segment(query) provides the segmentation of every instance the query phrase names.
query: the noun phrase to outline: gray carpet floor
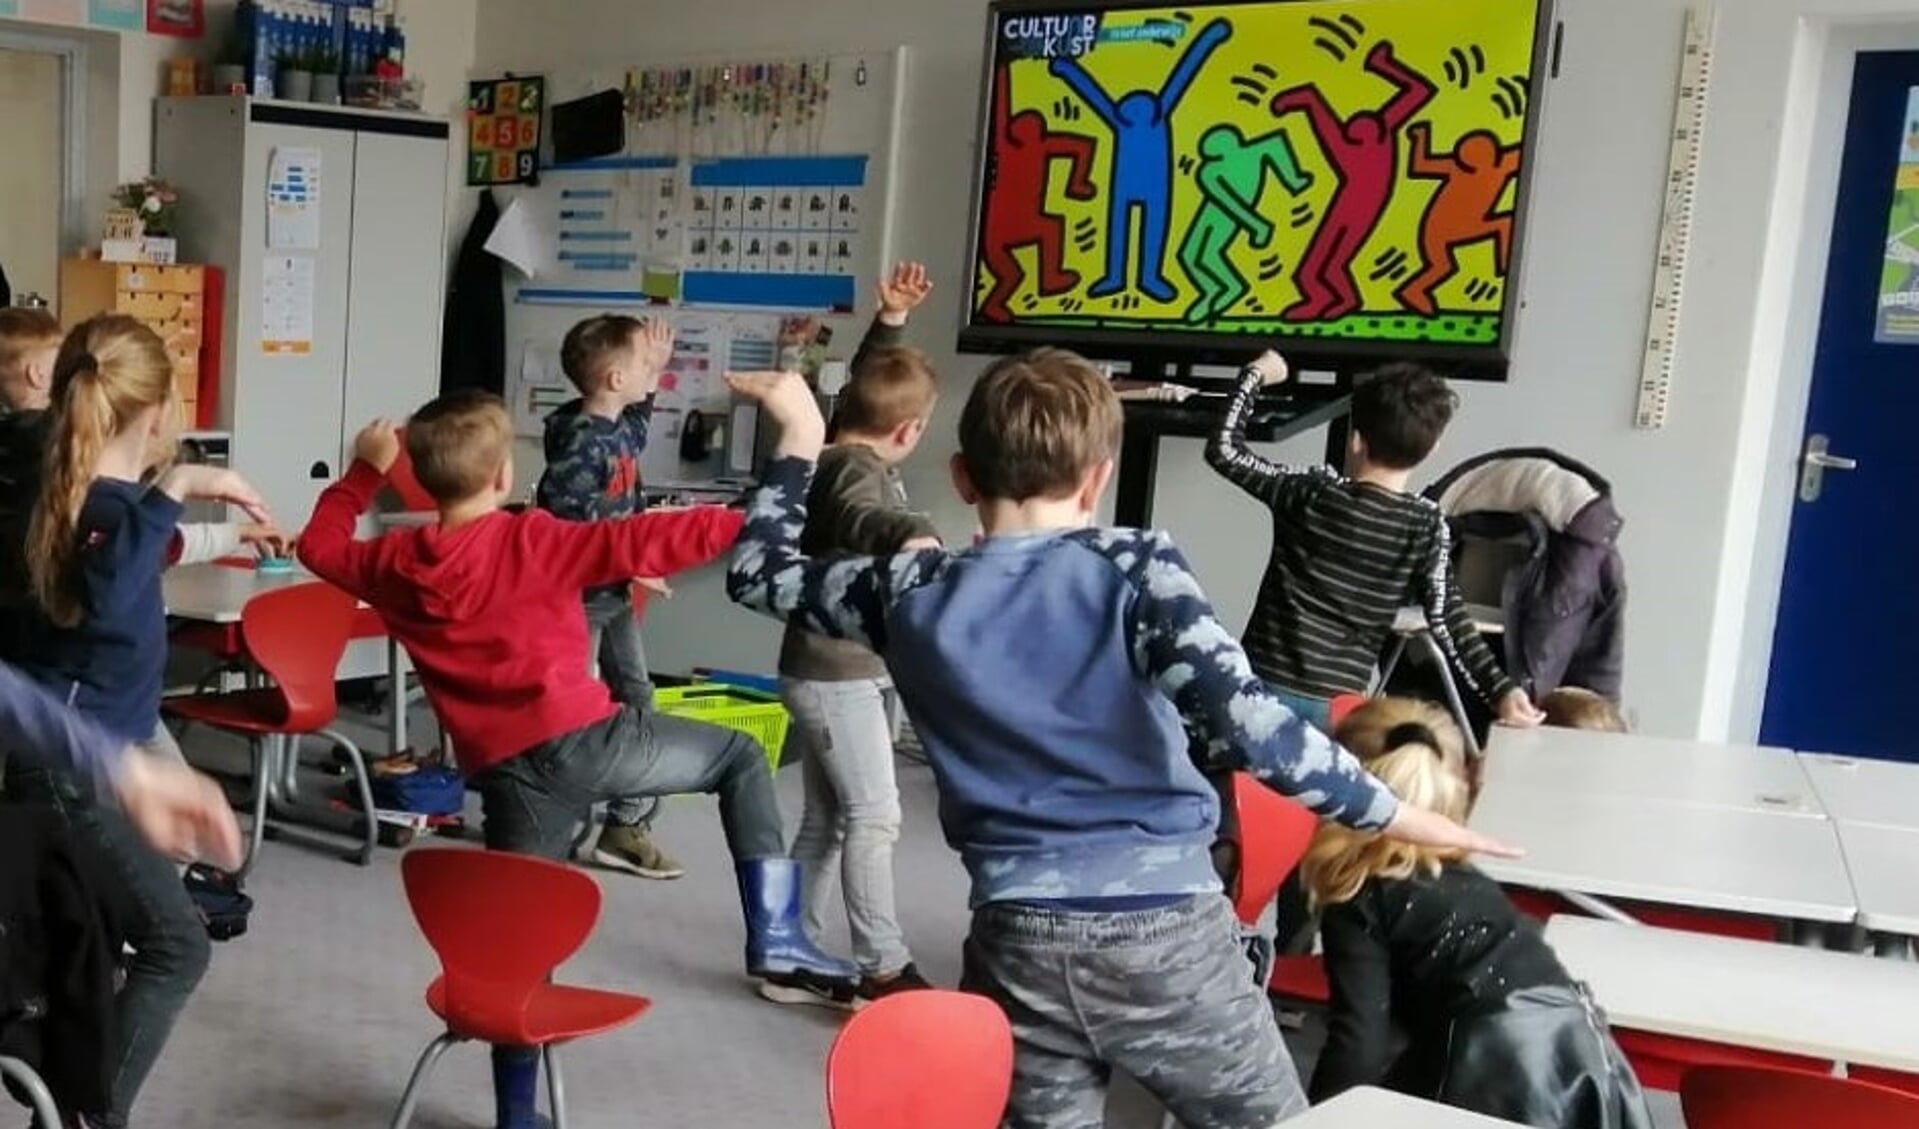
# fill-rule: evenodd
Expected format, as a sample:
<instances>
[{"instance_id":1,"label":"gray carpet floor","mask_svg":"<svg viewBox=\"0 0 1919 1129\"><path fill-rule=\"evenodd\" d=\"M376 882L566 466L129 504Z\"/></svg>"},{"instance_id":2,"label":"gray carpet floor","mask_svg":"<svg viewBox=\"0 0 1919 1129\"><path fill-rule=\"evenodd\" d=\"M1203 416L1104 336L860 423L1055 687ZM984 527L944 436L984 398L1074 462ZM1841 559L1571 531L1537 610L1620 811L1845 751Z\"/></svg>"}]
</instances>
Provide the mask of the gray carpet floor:
<instances>
[{"instance_id":1,"label":"gray carpet floor","mask_svg":"<svg viewBox=\"0 0 1919 1129\"><path fill-rule=\"evenodd\" d=\"M386 1124L418 1051L438 1031L420 996L437 965L410 918L400 887L397 851L383 849L365 870L302 844L269 841L248 887L257 902L249 935L216 948L211 968L136 1109L136 1124L145 1127L258 1126L357 1129ZM762 1002L740 972L742 939L733 881L712 801L690 797L668 801L657 828L660 840L689 866L686 878L666 883L602 874L606 908L592 942L560 972L564 982L647 994L655 1008L630 1028L567 1048L564 1057L572 1129L640 1126L760 1129L824 1126L822 1066L841 1015ZM900 916L922 971L938 984L955 984L966 918L965 875L937 833L931 775L921 766L901 763L905 826L897 857ZM492 1124L486 1050L463 1045L443 1058L414 1124L422 1129L484 1129ZM1151 1100L1124 1082L1114 1089L1108 1126L1145 1129L1159 1123ZM243 764L237 743L197 730L185 741L191 757L212 767ZM780 794L791 827L798 821L798 773L781 773ZM1308 1027L1294 1046L1303 1072L1309 1071L1320 1033ZM1661 1124L1681 1125L1672 1101L1658 1097ZM348 727L376 748L374 730Z\"/></svg>"}]
</instances>

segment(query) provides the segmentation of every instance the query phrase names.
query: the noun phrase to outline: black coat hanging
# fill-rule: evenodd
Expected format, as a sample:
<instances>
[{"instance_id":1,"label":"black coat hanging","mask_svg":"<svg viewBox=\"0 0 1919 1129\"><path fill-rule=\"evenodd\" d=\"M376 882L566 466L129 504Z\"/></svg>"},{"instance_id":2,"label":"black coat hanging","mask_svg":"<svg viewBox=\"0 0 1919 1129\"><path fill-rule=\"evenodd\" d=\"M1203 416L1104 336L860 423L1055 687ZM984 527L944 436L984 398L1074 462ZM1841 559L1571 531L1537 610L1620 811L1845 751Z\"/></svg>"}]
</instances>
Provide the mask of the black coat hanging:
<instances>
[{"instance_id":1,"label":"black coat hanging","mask_svg":"<svg viewBox=\"0 0 1919 1129\"><path fill-rule=\"evenodd\" d=\"M448 291L443 331L440 390L443 394L462 389L478 389L504 395L506 364L504 278L502 262L485 248L501 218L501 210L491 189L481 191L478 209L459 250Z\"/></svg>"}]
</instances>

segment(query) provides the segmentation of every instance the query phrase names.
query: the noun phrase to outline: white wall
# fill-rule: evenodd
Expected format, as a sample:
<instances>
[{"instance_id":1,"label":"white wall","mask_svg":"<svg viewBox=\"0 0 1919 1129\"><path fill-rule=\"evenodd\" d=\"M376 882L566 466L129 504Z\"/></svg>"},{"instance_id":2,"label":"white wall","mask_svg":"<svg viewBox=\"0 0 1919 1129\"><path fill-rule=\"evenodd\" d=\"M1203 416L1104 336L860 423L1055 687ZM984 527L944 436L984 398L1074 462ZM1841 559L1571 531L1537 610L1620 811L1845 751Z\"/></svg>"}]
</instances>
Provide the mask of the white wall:
<instances>
[{"instance_id":1,"label":"white wall","mask_svg":"<svg viewBox=\"0 0 1919 1129\"><path fill-rule=\"evenodd\" d=\"M1896 12L1897 0L1747 0L1721 5L1717 61L1671 424L1659 433L1629 427L1648 300L1684 0L1562 0L1567 31L1561 78L1547 89L1523 284L1524 305L1511 384L1465 388L1462 416L1435 460L1438 467L1494 445L1550 444L1594 464L1613 479L1628 524L1624 542L1632 583L1627 695L1648 731L1715 736L1753 728L1770 626L1751 611L1770 606L1787 510L1779 495L1780 468L1792 458L1805 381L1802 359L1769 341L1763 379L1748 380L1761 273L1780 266L1767 243L1797 245L1793 225L1770 226L1788 81L1804 15ZM769 53L910 45L897 246L931 263L944 296L919 322L914 338L939 358L950 385L935 435L944 437L979 361L952 355L968 218L969 150L982 65L983 0L812 0L801 19L771 1L572 0L565 5L479 0L478 69L552 69L662 54ZM1158 519L1180 537L1230 622L1243 620L1267 546L1260 514L1204 471L1196 444L1168 444L1162 464ZM954 535L971 529L942 480L947 442L933 441L909 470L909 484ZM714 616L700 645L749 656L749 630Z\"/></svg>"}]
</instances>

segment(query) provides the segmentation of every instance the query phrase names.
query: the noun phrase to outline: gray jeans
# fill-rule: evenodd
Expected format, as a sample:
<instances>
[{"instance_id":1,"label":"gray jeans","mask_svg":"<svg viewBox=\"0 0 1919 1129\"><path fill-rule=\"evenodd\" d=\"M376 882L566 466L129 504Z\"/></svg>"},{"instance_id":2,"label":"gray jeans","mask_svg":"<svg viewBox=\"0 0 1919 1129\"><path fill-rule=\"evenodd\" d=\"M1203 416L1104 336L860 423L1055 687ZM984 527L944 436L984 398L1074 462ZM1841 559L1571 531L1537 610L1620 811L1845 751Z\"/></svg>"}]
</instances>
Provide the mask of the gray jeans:
<instances>
[{"instance_id":1,"label":"gray jeans","mask_svg":"<svg viewBox=\"0 0 1919 1129\"><path fill-rule=\"evenodd\" d=\"M1111 1075L1116 1068L1141 1082L1186 1129L1267 1129L1308 1107L1267 998L1254 982L1230 905L1222 895L1200 895L1168 908L1116 913L1075 912L1010 902L977 908L965 947L963 988L996 1001L1010 1018L1016 1039L1013 1089L1004 1124L1008 1129L1100 1129Z\"/></svg>"},{"instance_id":2,"label":"gray jeans","mask_svg":"<svg viewBox=\"0 0 1919 1129\"><path fill-rule=\"evenodd\" d=\"M115 998L111 1085L112 1110L79 1112L105 1115L90 1122L108 1127L125 1124L140 1089L156 1063L180 1015L210 963L210 940L175 863L154 851L118 809L91 796L89 786L64 773L22 764L9 766L6 784L8 800L49 806L96 853L113 885L103 894L134 953L126 963L126 981ZM162 726L135 754L183 760L177 743Z\"/></svg>"},{"instance_id":3,"label":"gray jeans","mask_svg":"<svg viewBox=\"0 0 1919 1129\"><path fill-rule=\"evenodd\" d=\"M864 974L884 977L897 973L912 961L896 913L893 866L894 846L900 835L901 814L885 680L867 679L836 682L781 679L781 696L793 719L788 745L801 751L805 806L791 854L803 865L805 928L816 944L823 935L837 885L842 887L855 960Z\"/></svg>"},{"instance_id":4,"label":"gray jeans","mask_svg":"<svg viewBox=\"0 0 1919 1129\"><path fill-rule=\"evenodd\" d=\"M758 743L734 730L625 707L611 717L543 744L494 767L477 778L483 801L485 843L489 848L564 859L578 825L593 804L617 798L706 793L717 795L728 845L736 861L785 857L784 831L765 755Z\"/></svg>"},{"instance_id":5,"label":"gray jeans","mask_svg":"<svg viewBox=\"0 0 1919 1129\"><path fill-rule=\"evenodd\" d=\"M625 586L588 592L584 600L589 633L588 655L597 662L597 675L607 684L616 702L642 711L653 708L654 691L629 590ZM656 799L617 799L607 805L607 822L616 825L649 828L659 808Z\"/></svg>"}]
</instances>

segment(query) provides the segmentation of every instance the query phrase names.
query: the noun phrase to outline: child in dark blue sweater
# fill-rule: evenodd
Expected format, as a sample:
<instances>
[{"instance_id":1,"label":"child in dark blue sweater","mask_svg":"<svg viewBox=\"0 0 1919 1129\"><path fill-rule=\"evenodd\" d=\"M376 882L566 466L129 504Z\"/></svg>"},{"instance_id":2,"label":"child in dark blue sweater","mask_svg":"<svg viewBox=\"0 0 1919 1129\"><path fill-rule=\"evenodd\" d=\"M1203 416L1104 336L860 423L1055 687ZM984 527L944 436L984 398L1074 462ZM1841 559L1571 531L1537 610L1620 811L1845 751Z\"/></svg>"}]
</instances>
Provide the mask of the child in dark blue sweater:
<instances>
[{"instance_id":1,"label":"child in dark blue sweater","mask_svg":"<svg viewBox=\"0 0 1919 1129\"><path fill-rule=\"evenodd\" d=\"M158 717L167 647L161 575L176 547L176 528L187 499L235 503L261 522L267 518L258 496L232 471L202 466L172 466L147 485L141 483L171 459L180 419L171 363L161 338L131 318L107 315L81 324L64 341L53 374L46 469L25 541L31 592L9 594L9 618L24 623L12 642L18 667L114 739L137 747L134 755L182 759ZM9 765L7 795L50 804L80 836L98 845L130 893L135 918L124 923L134 953L116 1003L111 1110L82 1111L94 1125L124 1125L135 1097L209 959L207 935L171 861L152 850L124 813L100 804L85 780L43 767Z\"/></svg>"},{"instance_id":2,"label":"child in dark blue sweater","mask_svg":"<svg viewBox=\"0 0 1919 1129\"><path fill-rule=\"evenodd\" d=\"M808 561L799 549L807 489L824 430L804 382L768 374L733 378L736 391L760 398L784 429L777 456L753 501L728 580L734 599L815 632L863 641L882 656L933 762L944 832L970 871L974 916L965 956L965 987L996 1000L1014 1023L1016 1076L1006 1123L1016 1129L1073 1129L1102 1123L1108 1079L1115 1068L1136 1077L1189 1129L1263 1129L1304 1108L1304 1097L1267 1001L1248 971L1235 920L1210 861L1219 801L1189 755L1186 726L1200 734L1216 762L1244 767L1328 818L1402 838L1466 850L1499 849L1448 820L1400 803L1350 756L1298 719L1257 677L1165 534L1092 526L1121 436L1121 405L1102 374L1073 354L1048 350L1001 361L980 378L963 413L953 477L963 499L978 509L984 540L964 552L925 550L884 557Z\"/></svg>"}]
</instances>

